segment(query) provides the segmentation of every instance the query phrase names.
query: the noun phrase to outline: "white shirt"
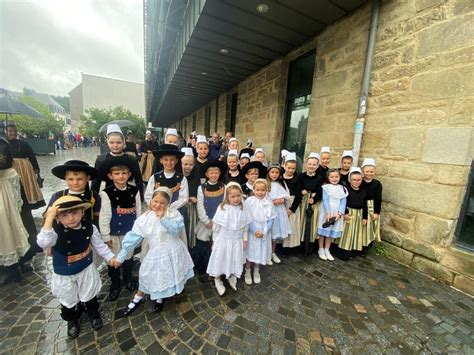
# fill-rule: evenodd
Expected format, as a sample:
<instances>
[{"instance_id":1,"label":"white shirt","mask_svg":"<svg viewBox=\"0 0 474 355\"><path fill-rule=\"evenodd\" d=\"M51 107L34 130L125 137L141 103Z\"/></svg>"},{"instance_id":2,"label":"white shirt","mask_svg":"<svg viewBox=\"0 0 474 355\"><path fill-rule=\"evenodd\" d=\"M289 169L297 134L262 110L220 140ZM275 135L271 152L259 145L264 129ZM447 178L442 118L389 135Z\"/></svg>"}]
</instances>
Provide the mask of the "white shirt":
<instances>
[{"instance_id":1,"label":"white shirt","mask_svg":"<svg viewBox=\"0 0 474 355\"><path fill-rule=\"evenodd\" d=\"M183 176L180 187L178 199L169 205L175 209L178 209L184 206L187 202L189 198L189 193L187 179ZM150 176L145 192L144 197L146 203L150 205L151 198L155 189L155 180L154 174ZM171 173L163 172L166 178L168 179L174 176L175 172Z\"/></svg>"}]
</instances>

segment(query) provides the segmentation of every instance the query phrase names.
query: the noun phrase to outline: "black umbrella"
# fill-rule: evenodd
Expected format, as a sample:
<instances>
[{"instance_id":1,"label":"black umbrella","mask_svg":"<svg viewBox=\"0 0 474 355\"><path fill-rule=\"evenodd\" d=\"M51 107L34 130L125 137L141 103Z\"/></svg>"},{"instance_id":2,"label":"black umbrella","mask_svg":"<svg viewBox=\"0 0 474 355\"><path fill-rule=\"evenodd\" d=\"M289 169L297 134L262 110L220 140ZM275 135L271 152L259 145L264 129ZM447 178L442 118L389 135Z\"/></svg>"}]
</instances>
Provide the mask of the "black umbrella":
<instances>
[{"instance_id":1,"label":"black umbrella","mask_svg":"<svg viewBox=\"0 0 474 355\"><path fill-rule=\"evenodd\" d=\"M117 124L120 128L133 126L136 124L128 120L114 120L104 124L100 127L99 132L103 132L107 130L107 126L111 124Z\"/></svg>"},{"instance_id":2,"label":"black umbrella","mask_svg":"<svg viewBox=\"0 0 474 355\"><path fill-rule=\"evenodd\" d=\"M43 118L41 114L37 110L30 106L24 103L20 102L8 97L0 97L0 114L5 114L5 116L15 114L20 114L29 116L35 118Z\"/></svg>"}]
</instances>

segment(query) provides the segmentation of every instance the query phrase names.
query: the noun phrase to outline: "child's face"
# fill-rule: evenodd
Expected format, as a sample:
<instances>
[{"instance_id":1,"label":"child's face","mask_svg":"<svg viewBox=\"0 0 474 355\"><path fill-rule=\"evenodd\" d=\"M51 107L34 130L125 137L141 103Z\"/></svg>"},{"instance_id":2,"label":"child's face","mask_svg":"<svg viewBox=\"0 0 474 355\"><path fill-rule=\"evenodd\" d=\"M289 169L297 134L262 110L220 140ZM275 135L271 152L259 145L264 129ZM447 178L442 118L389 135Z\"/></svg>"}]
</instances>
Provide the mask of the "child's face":
<instances>
[{"instance_id":1,"label":"child's face","mask_svg":"<svg viewBox=\"0 0 474 355\"><path fill-rule=\"evenodd\" d=\"M312 158L310 158L307 160L306 167L307 172L314 173L315 173L316 169L319 167L319 163L318 159Z\"/></svg>"},{"instance_id":2,"label":"child's face","mask_svg":"<svg viewBox=\"0 0 474 355\"><path fill-rule=\"evenodd\" d=\"M179 140L177 136L173 135L167 135L165 139L166 143L165 141L166 144L171 144L177 146L178 146Z\"/></svg>"},{"instance_id":3,"label":"child's face","mask_svg":"<svg viewBox=\"0 0 474 355\"><path fill-rule=\"evenodd\" d=\"M237 141L233 141L229 143L229 150L239 150L239 143Z\"/></svg>"},{"instance_id":4,"label":"child's face","mask_svg":"<svg viewBox=\"0 0 474 355\"><path fill-rule=\"evenodd\" d=\"M173 172L177 163L178 159L173 155L165 155L161 157L160 158L160 162L163 166L165 172Z\"/></svg>"},{"instance_id":5,"label":"child's face","mask_svg":"<svg viewBox=\"0 0 474 355\"><path fill-rule=\"evenodd\" d=\"M194 165L194 158L190 156L184 156L181 160L182 169L184 174L188 175L192 172Z\"/></svg>"},{"instance_id":6,"label":"child's face","mask_svg":"<svg viewBox=\"0 0 474 355\"><path fill-rule=\"evenodd\" d=\"M280 175L280 173L279 169L275 168L272 168L268 173L268 177L269 177L271 181L277 181Z\"/></svg>"},{"instance_id":7,"label":"child's face","mask_svg":"<svg viewBox=\"0 0 474 355\"><path fill-rule=\"evenodd\" d=\"M127 182L129 179L131 175L130 171L127 169L122 169L120 170L114 170L109 173L108 174L108 178L113 181L114 185L124 186Z\"/></svg>"},{"instance_id":8,"label":"child's face","mask_svg":"<svg viewBox=\"0 0 474 355\"><path fill-rule=\"evenodd\" d=\"M349 179L351 187L355 189L359 189L360 186L362 182L362 175L360 174L355 173L351 174Z\"/></svg>"},{"instance_id":9,"label":"child's face","mask_svg":"<svg viewBox=\"0 0 474 355\"><path fill-rule=\"evenodd\" d=\"M353 159L349 157L344 157L346 158L343 158L341 163L341 167L343 171L349 171L352 164Z\"/></svg>"},{"instance_id":10,"label":"child's face","mask_svg":"<svg viewBox=\"0 0 474 355\"><path fill-rule=\"evenodd\" d=\"M108 147L111 153L118 154L123 152L124 146L125 144L123 138L120 134L110 134L108 137L107 141Z\"/></svg>"},{"instance_id":11,"label":"child's face","mask_svg":"<svg viewBox=\"0 0 474 355\"><path fill-rule=\"evenodd\" d=\"M75 192L83 192L86 188L87 185L90 180L90 176L85 173L87 172L79 171L66 171L65 176L65 180L67 184L70 191Z\"/></svg>"},{"instance_id":12,"label":"child's face","mask_svg":"<svg viewBox=\"0 0 474 355\"><path fill-rule=\"evenodd\" d=\"M218 168L212 167L210 168L208 168L205 174L207 178L210 183L214 183L218 182L220 175L220 171Z\"/></svg>"},{"instance_id":13,"label":"child's face","mask_svg":"<svg viewBox=\"0 0 474 355\"><path fill-rule=\"evenodd\" d=\"M197 152L199 157L201 158L205 158L207 157L209 152L209 148L207 144L205 143L199 143L197 146Z\"/></svg>"},{"instance_id":14,"label":"child's face","mask_svg":"<svg viewBox=\"0 0 474 355\"><path fill-rule=\"evenodd\" d=\"M370 181L374 178L375 174L375 167L373 166L364 166L362 170L364 176L364 180L369 181Z\"/></svg>"},{"instance_id":15,"label":"child's face","mask_svg":"<svg viewBox=\"0 0 474 355\"><path fill-rule=\"evenodd\" d=\"M237 189L233 189L229 191L228 200L229 198L229 203L234 206L236 206L240 205L241 201L241 192Z\"/></svg>"},{"instance_id":16,"label":"child's face","mask_svg":"<svg viewBox=\"0 0 474 355\"><path fill-rule=\"evenodd\" d=\"M154 197L152 199L150 205L150 209L158 215L162 215L166 210L168 205L168 201L165 197L158 193L156 193Z\"/></svg>"},{"instance_id":17,"label":"child's face","mask_svg":"<svg viewBox=\"0 0 474 355\"><path fill-rule=\"evenodd\" d=\"M237 169L238 165L238 158L235 156L228 156L227 159L227 163L229 170L234 171Z\"/></svg>"},{"instance_id":18,"label":"child's face","mask_svg":"<svg viewBox=\"0 0 474 355\"><path fill-rule=\"evenodd\" d=\"M321 166L325 167L329 166L330 160L330 153L324 152L326 153L321 153L320 158L321 156L321 163L320 161Z\"/></svg>"},{"instance_id":19,"label":"child's face","mask_svg":"<svg viewBox=\"0 0 474 355\"><path fill-rule=\"evenodd\" d=\"M240 161L240 167L242 168L250 162L250 160L248 158L244 157L245 158L241 158Z\"/></svg>"},{"instance_id":20,"label":"child's face","mask_svg":"<svg viewBox=\"0 0 474 355\"><path fill-rule=\"evenodd\" d=\"M292 162L288 162L284 165L285 173L289 176L293 176L295 174L296 170L296 162L290 161Z\"/></svg>"},{"instance_id":21,"label":"child's face","mask_svg":"<svg viewBox=\"0 0 474 355\"><path fill-rule=\"evenodd\" d=\"M250 169L245 176L247 178L248 182L252 184L256 181L259 176L259 173L257 168L252 168L254 169Z\"/></svg>"},{"instance_id":22,"label":"child's face","mask_svg":"<svg viewBox=\"0 0 474 355\"><path fill-rule=\"evenodd\" d=\"M340 179L340 176L338 172L332 172L328 174L328 179L330 183L335 185L339 183Z\"/></svg>"},{"instance_id":23,"label":"child's face","mask_svg":"<svg viewBox=\"0 0 474 355\"><path fill-rule=\"evenodd\" d=\"M61 212L58 213L56 218L58 222L59 222L64 226L68 228L76 228L79 226L80 222L83 217L85 211L81 208L76 208L78 209L73 209Z\"/></svg>"},{"instance_id":24,"label":"child's face","mask_svg":"<svg viewBox=\"0 0 474 355\"><path fill-rule=\"evenodd\" d=\"M265 184L261 183L256 183L258 184L254 185L253 190L254 194L257 198L262 199L266 196L267 190Z\"/></svg>"},{"instance_id":25,"label":"child's face","mask_svg":"<svg viewBox=\"0 0 474 355\"><path fill-rule=\"evenodd\" d=\"M261 161L263 164L265 161L265 154L262 152L260 151L255 154L255 160L257 161Z\"/></svg>"}]
</instances>

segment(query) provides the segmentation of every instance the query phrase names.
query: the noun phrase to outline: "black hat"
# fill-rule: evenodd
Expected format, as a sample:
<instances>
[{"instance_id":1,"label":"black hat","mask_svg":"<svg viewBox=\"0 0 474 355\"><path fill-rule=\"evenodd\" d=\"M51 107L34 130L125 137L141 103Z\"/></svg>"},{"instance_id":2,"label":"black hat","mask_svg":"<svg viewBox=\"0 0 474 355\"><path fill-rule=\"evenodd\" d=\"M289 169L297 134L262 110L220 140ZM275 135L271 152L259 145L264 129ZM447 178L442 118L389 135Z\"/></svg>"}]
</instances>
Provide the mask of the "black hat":
<instances>
[{"instance_id":1,"label":"black hat","mask_svg":"<svg viewBox=\"0 0 474 355\"><path fill-rule=\"evenodd\" d=\"M163 144L159 146L158 150L153 151L154 156L158 158L159 158L166 155L173 155L177 157L178 159L184 156L184 153L180 151L178 147L172 144Z\"/></svg>"},{"instance_id":2,"label":"black hat","mask_svg":"<svg viewBox=\"0 0 474 355\"><path fill-rule=\"evenodd\" d=\"M61 165L55 167L51 170L52 174L61 179L64 179L67 171L81 171L86 172L86 174L90 176L91 180L95 179L98 175L98 171L93 167L92 167L87 163L83 161L77 160L70 160Z\"/></svg>"},{"instance_id":3,"label":"black hat","mask_svg":"<svg viewBox=\"0 0 474 355\"><path fill-rule=\"evenodd\" d=\"M245 176L249 170L254 168L258 169L259 174L259 178L265 178L266 176L267 170L265 166L259 161L252 161L244 166L241 170L241 179L244 184L248 180Z\"/></svg>"},{"instance_id":4,"label":"black hat","mask_svg":"<svg viewBox=\"0 0 474 355\"><path fill-rule=\"evenodd\" d=\"M220 171L220 175L219 179L222 179L227 171L227 164L221 161L217 160L211 160L213 161L208 161L201 165L200 170L200 174L201 178L205 178L206 176L205 175L208 169L212 167L217 167Z\"/></svg>"},{"instance_id":5,"label":"black hat","mask_svg":"<svg viewBox=\"0 0 474 355\"><path fill-rule=\"evenodd\" d=\"M118 166L126 166L131 172L136 165L136 160L127 154L124 154L120 156L110 156L106 158L99 168L99 173L102 179L106 179L108 174L113 167Z\"/></svg>"}]
</instances>

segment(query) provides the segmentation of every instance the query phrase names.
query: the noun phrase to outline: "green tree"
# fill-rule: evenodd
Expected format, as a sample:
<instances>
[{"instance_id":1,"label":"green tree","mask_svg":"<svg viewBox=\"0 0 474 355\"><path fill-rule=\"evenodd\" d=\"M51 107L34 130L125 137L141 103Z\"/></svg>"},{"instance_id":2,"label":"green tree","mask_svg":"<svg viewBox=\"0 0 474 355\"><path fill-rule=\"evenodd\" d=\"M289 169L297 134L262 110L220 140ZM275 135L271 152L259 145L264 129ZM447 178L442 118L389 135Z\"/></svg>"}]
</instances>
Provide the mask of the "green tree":
<instances>
[{"instance_id":1,"label":"green tree","mask_svg":"<svg viewBox=\"0 0 474 355\"><path fill-rule=\"evenodd\" d=\"M31 106L39 112L43 118L34 118L24 115L14 115L13 118L17 124L18 131L21 133L25 133L29 136L37 135L41 137L48 137L50 133L57 134L64 132L64 122L56 120L54 116L49 111L47 107L31 97L27 96L23 96L18 99L20 101Z\"/></svg>"},{"instance_id":2,"label":"green tree","mask_svg":"<svg viewBox=\"0 0 474 355\"><path fill-rule=\"evenodd\" d=\"M56 96L51 96L52 98L64 108L67 113L70 113L69 98L70 97Z\"/></svg>"},{"instance_id":3,"label":"green tree","mask_svg":"<svg viewBox=\"0 0 474 355\"><path fill-rule=\"evenodd\" d=\"M122 129L125 135L128 129L132 129L136 137L144 137L146 129L145 119L141 116L133 113L129 110L119 105L119 107L103 109L97 108L91 108L87 110L85 115L81 115L82 124L80 128L81 135L90 136L94 136L105 135L105 132L99 132L99 129L105 124L114 120L128 120L132 122L133 126Z\"/></svg>"}]
</instances>

